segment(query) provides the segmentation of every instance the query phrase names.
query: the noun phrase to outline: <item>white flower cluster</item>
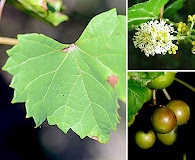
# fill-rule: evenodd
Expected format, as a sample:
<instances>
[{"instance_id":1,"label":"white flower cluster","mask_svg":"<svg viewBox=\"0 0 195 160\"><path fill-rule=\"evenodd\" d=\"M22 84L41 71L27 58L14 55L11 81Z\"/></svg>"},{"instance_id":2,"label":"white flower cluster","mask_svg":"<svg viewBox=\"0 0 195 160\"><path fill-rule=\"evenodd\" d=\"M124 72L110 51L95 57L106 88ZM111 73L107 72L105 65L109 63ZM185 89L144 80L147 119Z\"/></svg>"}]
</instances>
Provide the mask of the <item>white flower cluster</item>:
<instances>
[{"instance_id":1,"label":"white flower cluster","mask_svg":"<svg viewBox=\"0 0 195 160\"><path fill-rule=\"evenodd\" d=\"M174 44L173 43L174 37L173 33L176 33L176 31L174 31L173 25L169 24L168 23L167 25L165 20L159 20L161 21L155 20L153 20L146 23L143 23L139 26L141 27L136 28L137 31L134 36L133 39L134 46L141 49L141 51L144 51L146 56L152 55L153 56L156 54L161 54L165 55L167 52L175 54L176 52L173 53L172 50L178 47Z\"/></svg>"}]
</instances>

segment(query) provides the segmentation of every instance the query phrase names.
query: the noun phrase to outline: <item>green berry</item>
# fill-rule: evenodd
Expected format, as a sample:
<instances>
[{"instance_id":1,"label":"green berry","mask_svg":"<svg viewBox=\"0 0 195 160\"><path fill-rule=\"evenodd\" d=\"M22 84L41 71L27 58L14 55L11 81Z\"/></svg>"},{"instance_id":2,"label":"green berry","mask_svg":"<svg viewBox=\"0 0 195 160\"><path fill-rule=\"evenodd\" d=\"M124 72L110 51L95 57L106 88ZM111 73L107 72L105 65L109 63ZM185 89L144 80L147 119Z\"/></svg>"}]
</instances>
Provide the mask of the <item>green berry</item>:
<instances>
[{"instance_id":1,"label":"green berry","mask_svg":"<svg viewBox=\"0 0 195 160\"><path fill-rule=\"evenodd\" d=\"M175 78L176 72L166 72L164 73L166 74L159 76L153 80L153 81L148 84L148 87L154 89L162 89L167 87L171 85L173 82Z\"/></svg>"},{"instance_id":2,"label":"green berry","mask_svg":"<svg viewBox=\"0 0 195 160\"><path fill-rule=\"evenodd\" d=\"M141 130L139 131L137 131L135 135L135 141L138 146L143 149L147 149L150 148L154 145L156 138L155 134L153 130L149 130L148 132L145 132Z\"/></svg>"}]
</instances>

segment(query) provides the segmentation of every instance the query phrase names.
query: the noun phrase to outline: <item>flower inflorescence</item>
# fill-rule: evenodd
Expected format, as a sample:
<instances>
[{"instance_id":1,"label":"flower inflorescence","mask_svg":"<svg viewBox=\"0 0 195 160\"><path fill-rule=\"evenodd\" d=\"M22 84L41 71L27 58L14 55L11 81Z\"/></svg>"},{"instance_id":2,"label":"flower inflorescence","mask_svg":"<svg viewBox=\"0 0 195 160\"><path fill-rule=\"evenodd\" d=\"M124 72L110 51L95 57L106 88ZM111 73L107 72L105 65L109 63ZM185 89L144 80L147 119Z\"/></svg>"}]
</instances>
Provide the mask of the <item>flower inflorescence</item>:
<instances>
[{"instance_id":1,"label":"flower inflorescence","mask_svg":"<svg viewBox=\"0 0 195 160\"><path fill-rule=\"evenodd\" d=\"M183 22L180 22L176 24L178 33L178 35L188 35L189 31L189 28L187 24Z\"/></svg>"},{"instance_id":2,"label":"flower inflorescence","mask_svg":"<svg viewBox=\"0 0 195 160\"><path fill-rule=\"evenodd\" d=\"M136 28L137 31L134 36L133 39L134 46L141 49L141 51L144 51L145 55L149 57L149 55L155 56L153 55L157 54L161 54L165 55L168 51L169 54L176 54L176 50L178 49L178 46L173 43L174 37L174 35L172 34L176 33L172 24L166 24L166 21L164 20L159 20L161 21L155 20L153 20L146 23L143 23L139 26L141 27Z\"/></svg>"},{"instance_id":3,"label":"flower inflorescence","mask_svg":"<svg viewBox=\"0 0 195 160\"><path fill-rule=\"evenodd\" d=\"M193 22L195 22L195 14L193 15L188 15L188 21Z\"/></svg>"}]
</instances>

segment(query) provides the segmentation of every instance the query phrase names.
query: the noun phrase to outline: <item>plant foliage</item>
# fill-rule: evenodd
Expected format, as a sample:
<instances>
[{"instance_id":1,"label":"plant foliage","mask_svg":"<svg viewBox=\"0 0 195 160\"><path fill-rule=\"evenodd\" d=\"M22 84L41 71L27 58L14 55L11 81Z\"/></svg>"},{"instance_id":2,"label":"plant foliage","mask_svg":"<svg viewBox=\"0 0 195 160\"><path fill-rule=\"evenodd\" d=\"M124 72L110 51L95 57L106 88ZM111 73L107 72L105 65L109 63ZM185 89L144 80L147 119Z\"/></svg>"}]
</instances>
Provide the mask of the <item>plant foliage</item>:
<instances>
[{"instance_id":1,"label":"plant foliage","mask_svg":"<svg viewBox=\"0 0 195 160\"><path fill-rule=\"evenodd\" d=\"M124 63L126 58L126 18L122 15L117 15L115 8L94 17L90 22L78 40L73 44L62 44L44 35L34 33L30 34L18 35L19 44L7 51L9 58L3 68L14 76L10 85L14 90L14 94L13 103L22 102L26 102L26 109L27 113L26 117L33 117L37 128L47 119L50 125L57 125L60 129L66 133L70 128L82 138L87 136L91 138L96 139L101 143L107 143L110 136L110 130L116 130L116 126L119 121L119 116L117 110L119 106L118 99L125 101L126 94L125 90L126 78L126 64ZM110 82L110 78L114 77L114 83Z\"/></svg>"},{"instance_id":2,"label":"plant foliage","mask_svg":"<svg viewBox=\"0 0 195 160\"><path fill-rule=\"evenodd\" d=\"M67 7L63 4L62 0L8 0L13 6L26 13L32 16L47 22L53 24L51 25L57 26L64 21L68 20L68 16L62 13L62 11Z\"/></svg>"}]
</instances>

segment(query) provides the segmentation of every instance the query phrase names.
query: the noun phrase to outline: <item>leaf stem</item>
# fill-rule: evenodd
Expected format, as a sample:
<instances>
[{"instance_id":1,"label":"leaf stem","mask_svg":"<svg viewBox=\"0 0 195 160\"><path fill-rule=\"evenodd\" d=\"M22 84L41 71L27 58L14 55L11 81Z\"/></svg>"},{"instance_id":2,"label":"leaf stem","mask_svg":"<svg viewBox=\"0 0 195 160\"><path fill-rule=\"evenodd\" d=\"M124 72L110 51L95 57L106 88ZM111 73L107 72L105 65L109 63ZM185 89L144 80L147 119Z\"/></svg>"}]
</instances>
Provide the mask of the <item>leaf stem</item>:
<instances>
[{"instance_id":1,"label":"leaf stem","mask_svg":"<svg viewBox=\"0 0 195 160\"><path fill-rule=\"evenodd\" d=\"M0 35L0 44L10 45L14 45L18 44L18 40L14 38L2 37Z\"/></svg>"},{"instance_id":2,"label":"leaf stem","mask_svg":"<svg viewBox=\"0 0 195 160\"><path fill-rule=\"evenodd\" d=\"M162 19L164 10L164 6L162 6L160 10L160 14L158 15L160 15L160 19Z\"/></svg>"},{"instance_id":3,"label":"leaf stem","mask_svg":"<svg viewBox=\"0 0 195 160\"><path fill-rule=\"evenodd\" d=\"M190 85L187 83L177 78L175 78L175 80L188 88L194 92L195 92L195 88Z\"/></svg>"}]
</instances>

